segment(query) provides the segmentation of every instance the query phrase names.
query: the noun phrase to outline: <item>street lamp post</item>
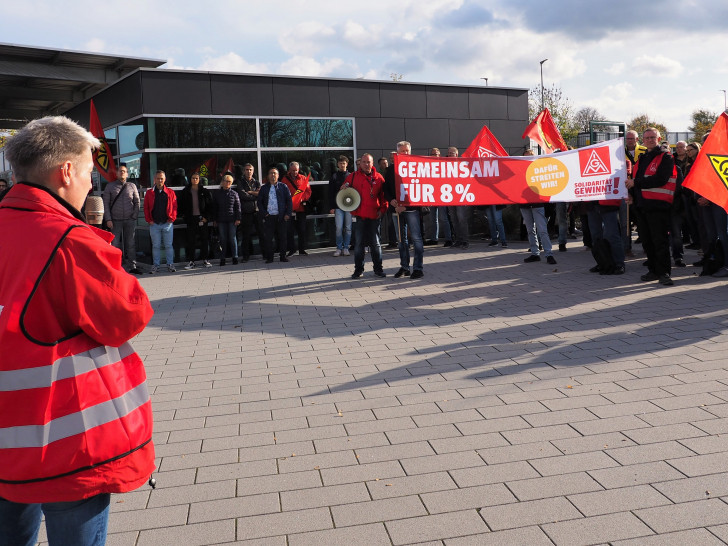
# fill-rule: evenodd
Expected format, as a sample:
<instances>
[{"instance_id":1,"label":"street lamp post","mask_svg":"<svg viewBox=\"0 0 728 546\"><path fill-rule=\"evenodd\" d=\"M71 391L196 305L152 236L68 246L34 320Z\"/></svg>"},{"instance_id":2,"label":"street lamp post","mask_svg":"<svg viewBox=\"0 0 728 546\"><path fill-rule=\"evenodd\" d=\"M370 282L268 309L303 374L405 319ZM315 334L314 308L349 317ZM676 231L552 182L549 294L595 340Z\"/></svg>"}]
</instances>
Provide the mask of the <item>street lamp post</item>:
<instances>
[{"instance_id":1,"label":"street lamp post","mask_svg":"<svg viewBox=\"0 0 728 546\"><path fill-rule=\"evenodd\" d=\"M728 105L726 102L726 90L724 89L718 91L722 91L724 94L724 112L728 112Z\"/></svg>"},{"instance_id":2,"label":"street lamp post","mask_svg":"<svg viewBox=\"0 0 728 546\"><path fill-rule=\"evenodd\" d=\"M487 87L488 85L488 78L486 77L482 77L479 79L485 80L485 83Z\"/></svg>"},{"instance_id":3,"label":"street lamp post","mask_svg":"<svg viewBox=\"0 0 728 546\"><path fill-rule=\"evenodd\" d=\"M541 84L541 108L543 111L544 107L544 95L543 74L543 64L549 59L545 59L541 61L540 62Z\"/></svg>"}]
</instances>

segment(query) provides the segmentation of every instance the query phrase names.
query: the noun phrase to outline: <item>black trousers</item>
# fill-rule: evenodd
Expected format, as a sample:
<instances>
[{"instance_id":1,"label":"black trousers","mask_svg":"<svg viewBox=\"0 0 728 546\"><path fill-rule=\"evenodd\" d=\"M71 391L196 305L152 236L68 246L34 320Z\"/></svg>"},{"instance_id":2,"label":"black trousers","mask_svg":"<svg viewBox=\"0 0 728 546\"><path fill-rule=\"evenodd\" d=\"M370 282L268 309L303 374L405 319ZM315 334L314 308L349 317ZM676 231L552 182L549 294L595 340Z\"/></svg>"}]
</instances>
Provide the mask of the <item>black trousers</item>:
<instances>
[{"instance_id":1,"label":"black trousers","mask_svg":"<svg viewBox=\"0 0 728 546\"><path fill-rule=\"evenodd\" d=\"M186 257L187 261L195 261L195 252L197 239L199 238L200 260L208 260L210 257L209 249L210 245L210 239L208 227L208 223L204 223L201 227L198 222L187 223L186 232Z\"/></svg>"},{"instance_id":2,"label":"black trousers","mask_svg":"<svg viewBox=\"0 0 728 546\"><path fill-rule=\"evenodd\" d=\"M241 246L240 253L243 259L248 259L251 254L255 254L252 243L253 227L258 235L262 249L263 241L259 216L257 213L243 213L241 217L239 242Z\"/></svg>"},{"instance_id":3,"label":"black trousers","mask_svg":"<svg viewBox=\"0 0 728 546\"><path fill-rule=\"evenodd\" d=\"M262 219L263 247L262 249L264 258L269 259L273 259L277 246L281 257L285 257L287 248L287 241L288 221L284 220L284 217L279 215L267 215ZM275 237L276 244L272 243Z\"/></svg>"},{"instance_id":4,"label":"black trousers","mask_svg":"<svg viewBox=\"0 0 728 546\"><path fill-rule=\"evenodd\" d=\"M648 270L658 275L669 275L671 272L670 249L670 243L669 234L671 227L671 215L670 210L654 210L642 208L639 213L639 232L643 247L647 256Z\"/></svg>"},{"instance_id":5,"label":"black trousers","mask_svg":"<svg viewBox=\"0 0 728 546\"><path fill-rule=\"evenodd\" d=\"M295 216L289 220L288 233L288 248L292 250L305 251L307 246L306 243L306 222L307 214L304 212L294 212ZM294 242L294 230L298 238L298 247Z\"/></svg>"}]
</instances>

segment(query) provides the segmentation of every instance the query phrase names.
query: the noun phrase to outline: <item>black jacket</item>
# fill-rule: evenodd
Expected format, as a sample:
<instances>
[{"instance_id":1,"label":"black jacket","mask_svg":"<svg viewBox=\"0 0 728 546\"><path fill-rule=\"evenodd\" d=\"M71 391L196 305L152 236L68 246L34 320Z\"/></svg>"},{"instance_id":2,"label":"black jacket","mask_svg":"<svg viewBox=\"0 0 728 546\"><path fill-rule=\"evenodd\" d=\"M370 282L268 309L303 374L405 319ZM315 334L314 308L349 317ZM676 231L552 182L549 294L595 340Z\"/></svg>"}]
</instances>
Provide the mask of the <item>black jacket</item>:
<instances>
[{"instance_id":1,"label":"black jacket","mask_svg":"<svg viewBox=\"0 0 728 546\"><path fill-rule=\"evenodd\" d=\"M245 178L237 179L237 190L241 204L242 214L252 214L256 212L256 208L257 196L251 195L249 191L259 191L262 185L254 177L249 181L245 180Z\"/></svg>"},{"instance_id":2,"label":"black jacket","mask_svg":"<svg viewBox=\"0 0 728 546\"><path fill-rule=\"evenodd\" d=\"M197 223L199 219L193 216L192 211L193 206L191 185L186 184L179 194L178 210L180 215L183 216L186 223L191 224ZM212 196L210 190L201 184L199 184L198 197L200 212L200 216L204 218L208 221L212 219L213 212L212 207Z\"/></svg>"}]
</instances>

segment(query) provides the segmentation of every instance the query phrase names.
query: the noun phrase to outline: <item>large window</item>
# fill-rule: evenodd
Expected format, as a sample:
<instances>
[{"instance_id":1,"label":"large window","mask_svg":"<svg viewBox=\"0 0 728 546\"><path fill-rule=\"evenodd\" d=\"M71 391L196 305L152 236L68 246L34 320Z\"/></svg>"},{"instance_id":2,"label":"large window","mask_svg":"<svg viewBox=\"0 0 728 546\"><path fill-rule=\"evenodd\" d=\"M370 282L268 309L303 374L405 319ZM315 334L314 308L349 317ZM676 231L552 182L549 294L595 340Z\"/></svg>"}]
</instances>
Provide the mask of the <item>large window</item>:
<instances>
[{"instance_id":1,"label":"large window","mask_svg":"<svg viewBox=\"0 0 728 546\"><path fill-rule=\"evenodd\" d=\"M193 172L199 171L203 177L208 178L208 185L217 185L220 177L225 170L232 170L232 166L237 164L242 165L246 163L257 164L257 154L253 152L208 153L202 152L189 153L177 152L150 153L150 171L164 170L167 177L167 185L177 187L183 185L177 182L172 183L176 169L183 169L187 181Z\"/></svg>"},{"instance_id":2,"label":"large window","mask_svg":"<svg viewBox=\"0 0 728 546\"><path fill-rule=\"evenodd\" d=\"M151 118L148 120L149 128L148 132L149 142L148 147L153 148L256 148L256 119L170 118Z\"/></svg>"},{"instance_id":3,"label":"large window","mask_svg":"<svg viewBox=\"0 0 728 546\"><path fill-rule=\"evenodd\" d=\"M125 154L135 152L143 149L148 146L146 145L145 130L143 120L122 125L118 127L119 135L119 154Z\"/></svg>"},{"instance_id":4,"label":"large window","mask_svg":"<svg viewBox=\"0 0 728 546\"><path fill-rule=\"evenodd\" d=\"M261 147L276 148L301 147L353 147L353 125L351 120L345 119L260 119Z\"/></svg>"}]
</instances>

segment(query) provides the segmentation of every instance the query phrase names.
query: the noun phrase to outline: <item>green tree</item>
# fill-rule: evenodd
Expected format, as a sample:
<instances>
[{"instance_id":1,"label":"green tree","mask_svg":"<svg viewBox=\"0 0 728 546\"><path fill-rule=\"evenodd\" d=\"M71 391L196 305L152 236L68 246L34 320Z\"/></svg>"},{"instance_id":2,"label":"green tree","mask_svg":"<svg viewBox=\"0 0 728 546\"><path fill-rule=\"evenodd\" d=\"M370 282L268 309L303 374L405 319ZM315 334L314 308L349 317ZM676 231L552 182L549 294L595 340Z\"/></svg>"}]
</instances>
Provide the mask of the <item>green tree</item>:
<instances>
[{"instance_id":1,"label":"green tree","mask_svg":"<svg viewBox=\"0 0 728 546\"><path fill-rule=\"evenodd\" d=\"M647 114L640 114L627 123L628 130L635 130L641 136L647 128L653 127L659 130L663 139L668 131L666 126L663 124L650 119Z\"/></svg>"},{"instance_id":2,"label":"green tree","mask_svg":"<svg viewBox=\"0 0 728 546\"><path fill-rule=\"evenodd\" d=\"M711 130L719 114L706 110L699 109L694 111L691 116L693 125L688 128L688 130L696 133L692 140L694 142L700 142L705 134Z\"/></svg>"},{"instance_id":3,"label":"green tree","mask_svg":"<svg viewBox=\"0 0 728 546\"><path fill-rule=\"evenodd\" d=\"M545 108L548 108L556 125L567 144L575 145L575 141L578 134L579 130L575 122L575 114L574 109L568 97L565 96L561 88L552 83L552 87L544 87L543 92L543 104ZM539 84L529 91L529 114L530 120L534 119L542 109L541 104L541 85Z\"/></svg>"}]
</instances>

